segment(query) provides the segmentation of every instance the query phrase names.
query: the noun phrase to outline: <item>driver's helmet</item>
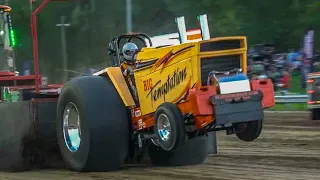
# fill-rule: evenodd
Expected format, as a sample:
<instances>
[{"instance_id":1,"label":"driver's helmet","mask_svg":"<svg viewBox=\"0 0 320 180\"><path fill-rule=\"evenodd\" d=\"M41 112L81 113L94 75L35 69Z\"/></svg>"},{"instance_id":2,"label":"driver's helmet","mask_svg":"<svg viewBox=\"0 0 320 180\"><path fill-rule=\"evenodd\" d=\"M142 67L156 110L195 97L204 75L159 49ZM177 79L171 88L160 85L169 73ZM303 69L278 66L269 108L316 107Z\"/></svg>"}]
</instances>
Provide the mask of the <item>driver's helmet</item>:
<instances>
[{"instance_id":1,"label":"driver's helmet","mask_svg":"<svg viewBox=\"0 0 320 180\"><path fill-rule=\"evenodd\" d=\"M124 45L122 51L123 49L123 54L124 60L128 62L128 61L133 63L134 59L133 57L134 55L138 50L138 49L137 45L131 42L130 42L128 43L127 43Z\"/></svg>"}]
</instances>

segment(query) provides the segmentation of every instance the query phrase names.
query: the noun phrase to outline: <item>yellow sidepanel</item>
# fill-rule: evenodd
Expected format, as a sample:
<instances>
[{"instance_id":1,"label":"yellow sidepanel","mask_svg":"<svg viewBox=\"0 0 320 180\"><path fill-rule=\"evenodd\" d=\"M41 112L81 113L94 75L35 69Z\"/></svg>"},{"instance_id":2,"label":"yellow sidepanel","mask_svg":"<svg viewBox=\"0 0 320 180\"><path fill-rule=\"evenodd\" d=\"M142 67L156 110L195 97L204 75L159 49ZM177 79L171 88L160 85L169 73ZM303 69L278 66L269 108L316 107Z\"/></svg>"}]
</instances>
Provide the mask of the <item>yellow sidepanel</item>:
<instances>
[{"instance_id":1,"label":"yellow sidepanel","mask_svg":"<svg viewBox=\"0 0 320 180\"><path fill-rule=\"evenodd\" d=\"M154 112L161 103L166 102L172 102L174 103L180 101L186 94L188 90L192 87L194 82L193 78L192 69L191 58L188 58L177 63L171 64L167 66L163 69L159 69L145 76L139 76L139 73L135 74L138 93L140 101L141 111L142 114L146 114ZM150 72L150 68L145 70Z\"/></svg>"},{"instance_id":2,"label":"yellow sidepanel","mask_svg":"<svg viewBox=\"0 0 320 180\"><path fill-rule=\"evenodd\" d=\"M132 97L126 82L121 71L120 67L108 67L110 68L106 68L105 71L112 82L116 89L123 101L125 105L125 106L129 107L130 106L134 106L135 104L135 103Z\"/></svg>"},{"instance_id":3,"label":"yellow sidepanel","mask_svg":"<svg viewBox=\"0 0 320 180\"><path fill-rule=\"evenodd\" d=\"M150 64L149 66L142 68L136 69L134 75L139 74L140 77L144 75L147 75L160 69L164 70L164 67L168 66L171 64L173 64L190 57L192 56L196 56L198 52L198 47L197 43L185 43L187 44L183 44L175 46L171 46L160 48L153 49L147 48L148 49L143 48L141 52L138 53L137 58L137 62L143 64L149 64L148 62L155 62Z\"/></svg>"}]
</instances>

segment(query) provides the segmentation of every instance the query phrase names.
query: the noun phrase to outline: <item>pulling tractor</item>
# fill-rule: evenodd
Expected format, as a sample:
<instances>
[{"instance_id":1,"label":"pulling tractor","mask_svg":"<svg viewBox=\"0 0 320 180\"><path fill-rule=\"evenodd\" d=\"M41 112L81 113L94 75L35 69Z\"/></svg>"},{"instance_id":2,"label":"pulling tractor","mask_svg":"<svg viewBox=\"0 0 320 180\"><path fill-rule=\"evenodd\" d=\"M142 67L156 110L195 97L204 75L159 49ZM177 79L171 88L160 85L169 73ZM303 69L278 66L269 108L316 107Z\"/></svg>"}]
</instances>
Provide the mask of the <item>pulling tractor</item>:
<instances>
[{"instance_id":1,"label":"pulling tractor","mask_svg":"<svg viewBox=\"0 0 320 180\"><path fill-rule=\"evenodd\" d=\"M310 112L310 119L313 120L320 120L320 72L313 72L307 74L307 84L308 102L308 108Z\"/></svg>"},{"instance_id":2,"label":"pulling tractor","mask_svg":"<svg viewBox=\"0 0 320 180\"><path fill-rule=\"evenodd\" d=\"M230 37L210 38L206 16L199 16L200 27L202 36L200 41L187 42L186 29L183 16L176 19L178 26L180 44L157 47L153 46L150 37L143 33L134 33L119 35L111 40L109 46L109 52L113 65L98 72L91 76L81 77L71 80L51 93L42 93L39 78L39 71L35 65L35 75L34 96L22 98L16 102L6 102L0 104L0 110L2 114L1 127L9 135L1 137L1 152L14 153L15 161L11 161L11 167L19 167L27 165L30 155L28 150L35 146L39 149L58 147L62 157L68 168L75 171L108 171L117 170L129 160L146 151L152 163L156 165L172 166L200 164L207 158L207 132L225 130L228 135L235 134L240 139L247 142L255 140L261 133L264 115L263 109L274 105L274 95L272 82L268 79L258 80L249 80L246 75L246 56L247 48L246 37ZM141 46L132 56L133 67L128 75L124 75L124 62L121 42L131 42L135 40L140 41ZM32 23L34 42L35 64L38 63L37 53L36 14L51 0L45 0L32 15Z\"/></svg>"},{"instance_id":3,"label":"pulling tractor","mask_svg":"<svg viewBox=\"0 0 320 180\"><path fill-rule=\"evenodd\" d=\"M246 57L247 45L245 37L232 37L210 38L207 24L206 15L199 16L202 40L193 42L187 42L186 29L183 16L176 19L181 44L156 47L152 45L150 37L143 33L133 33L120 35L112 39L109 45L109 52L114 66L103 69L92 76L75 79L65 84L61 91L58 102L57 121L58 142L63 158L70 168L77 171L90 170L116 170L125 163L125 159L135 157L137 151L146 149L152 163L158 165L173 166L178 165L201 164L207 156L207 132L225 130L228 135L235 134L240 139L247 142L254 141L261 133L264 115L263 109L274 105L274 94L271 79L255 80L249 80L246 75ZM143 46L133 53L130 61L135 66L127 69L121 44L125 42L134 42L134 38ZM129 75L124 75L125 70L130 70Z\"/></svg>"}]
</instances>

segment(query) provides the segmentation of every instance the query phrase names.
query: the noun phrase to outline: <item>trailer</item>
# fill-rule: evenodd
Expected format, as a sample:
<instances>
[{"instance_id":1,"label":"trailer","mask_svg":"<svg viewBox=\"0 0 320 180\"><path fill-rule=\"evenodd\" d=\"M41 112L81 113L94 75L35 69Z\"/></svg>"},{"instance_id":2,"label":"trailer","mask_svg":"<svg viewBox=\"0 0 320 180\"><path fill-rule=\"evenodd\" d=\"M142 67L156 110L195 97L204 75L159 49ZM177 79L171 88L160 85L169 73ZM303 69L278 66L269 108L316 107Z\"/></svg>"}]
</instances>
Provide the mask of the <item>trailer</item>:
<instances>
[{"instance_id":1,"label":"trailer","mask_svg":"<svg viewBox=\"0 0 320 180\"><path fill-rule=\"evenodd\" d=\"M320 120L320 91L319 87L320 83L320 72L313 72L307 74L307 88L308 100L307 105L310 112L310 120Z\"/></svg>"},{"instance_id":2,"label":"trailer","mask_svg":"<svg viewBox=\"0 0 320 180\"><path fill-rule=\"evenodd\" d=\"M57 150L55 125L57 100L63 84L46 84L46 78L39 73L38 53L37 26L36 16L45 6L49 1L60 1L58 0L46 0L31 14L31 29L33 42L34 66L34 74L28 75L21 75L17 73L15 68L3 58L1 60L6 68L1 69L0 76L0 85L1 91L0 102L0 112L1 116L0 125L0 168L5 170L16 171L26 170L32 168L34 164L39 164L43 157L42 152ZM3 46L6 50L12 51L16 46L12 24L10 16L12 9L8 6L0 6L1 16L0 22L3 25L1 30Z\"/></svg>"}]
</instances>

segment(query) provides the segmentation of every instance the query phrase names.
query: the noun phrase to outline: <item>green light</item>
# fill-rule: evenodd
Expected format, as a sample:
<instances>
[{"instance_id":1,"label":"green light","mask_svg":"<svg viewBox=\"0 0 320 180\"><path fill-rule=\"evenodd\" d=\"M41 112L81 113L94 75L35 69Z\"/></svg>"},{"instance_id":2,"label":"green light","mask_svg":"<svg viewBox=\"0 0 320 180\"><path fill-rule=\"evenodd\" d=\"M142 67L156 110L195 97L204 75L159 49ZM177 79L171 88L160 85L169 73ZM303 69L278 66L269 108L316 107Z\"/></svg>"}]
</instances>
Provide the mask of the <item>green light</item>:
<instances>
[{"instance_id":1,"label":"green light","mask_svg":"<svg viewBox=\"0 0 320 180\"><path fill-rule=\"evenodd\" d=\"M10 30L10 45L13 47L15 47L16 44L15 35L14 31L11 29Z\"/></svg>"}]
</instances>

